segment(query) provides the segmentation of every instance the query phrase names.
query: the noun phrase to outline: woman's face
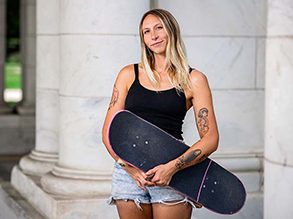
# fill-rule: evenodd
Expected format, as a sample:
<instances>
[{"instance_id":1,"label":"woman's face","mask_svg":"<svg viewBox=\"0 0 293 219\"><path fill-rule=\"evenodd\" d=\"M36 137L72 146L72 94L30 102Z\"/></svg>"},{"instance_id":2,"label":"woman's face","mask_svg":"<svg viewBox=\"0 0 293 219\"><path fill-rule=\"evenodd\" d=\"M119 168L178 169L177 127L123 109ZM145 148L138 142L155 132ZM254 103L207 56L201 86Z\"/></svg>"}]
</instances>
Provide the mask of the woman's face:
<instances>
[{"instance_id":1,"label":"woman's face","mask_svg":"<svg viewBox=\"0 0 293 219\"><path fill-rule=\"evenodd\" d=\"M153 15L149 14L145 18L142 24L142 30L144 42L148 48L156 54L162 54L166 52L166 49L168 41L168 36L166 31L164 27L159 18Z\"/></svg>"}]
</instances>

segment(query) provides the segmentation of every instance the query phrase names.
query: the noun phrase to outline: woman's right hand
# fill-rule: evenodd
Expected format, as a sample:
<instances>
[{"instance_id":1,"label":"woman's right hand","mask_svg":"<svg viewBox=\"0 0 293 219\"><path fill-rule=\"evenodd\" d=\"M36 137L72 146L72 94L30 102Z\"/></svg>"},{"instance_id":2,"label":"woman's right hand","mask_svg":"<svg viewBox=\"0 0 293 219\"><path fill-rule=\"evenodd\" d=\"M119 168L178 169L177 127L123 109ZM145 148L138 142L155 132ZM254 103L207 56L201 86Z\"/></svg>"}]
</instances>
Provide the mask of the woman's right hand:
<instances>
[{"instance_id":1,"label":"woman's right hand","mask_svg":"<svg viewBox=\"0 0 293 219\"><path fill-rule=\"evenodd\" d=\"M155 184L147 179L150 178L142 171L136 168L126 164L123 168L134 180L138 186L142 189L145 189L145 186L154 186Z\"/></svg>"}]
</instances>

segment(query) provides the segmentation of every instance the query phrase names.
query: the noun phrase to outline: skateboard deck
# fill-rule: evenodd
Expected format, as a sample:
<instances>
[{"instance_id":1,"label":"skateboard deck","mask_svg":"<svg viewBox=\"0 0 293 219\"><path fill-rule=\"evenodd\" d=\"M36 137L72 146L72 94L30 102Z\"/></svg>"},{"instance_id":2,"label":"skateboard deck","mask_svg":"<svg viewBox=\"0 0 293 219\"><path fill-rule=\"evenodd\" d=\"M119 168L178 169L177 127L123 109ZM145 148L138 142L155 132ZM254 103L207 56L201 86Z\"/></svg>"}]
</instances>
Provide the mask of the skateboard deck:
<instances>
[{"instance_id":1,"label":"skateboard deck","mask_svg":"<svg viewBox=\"0 0 293 219\"><path fill-rule=\"evenodd\" d=\"M157 165L166 163L178 157L186 151L189 147L183 143L159 128L143 119L128 111L124 110L117 113L112 120L108 132L109 142L114 152L123 160L129 164L146 172ZM175 190L187 196L197 205L201 205L210 210L222 214L233 214L239 211L244 205L246 197L246 191L241 181L233 174L209 158L207 158L200 163L179 171L173 176L169 186Z\"/></svg>"}]
</instances>

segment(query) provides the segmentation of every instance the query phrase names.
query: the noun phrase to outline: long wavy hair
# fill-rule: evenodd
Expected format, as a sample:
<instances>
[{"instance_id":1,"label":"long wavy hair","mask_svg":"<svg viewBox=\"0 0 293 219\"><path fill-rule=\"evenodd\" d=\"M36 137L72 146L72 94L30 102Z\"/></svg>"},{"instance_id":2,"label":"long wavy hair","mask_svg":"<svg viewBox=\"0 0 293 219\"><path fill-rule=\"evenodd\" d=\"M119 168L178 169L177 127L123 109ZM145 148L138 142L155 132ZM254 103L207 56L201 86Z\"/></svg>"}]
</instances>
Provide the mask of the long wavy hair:
<instances>
[{"instance_id":1,"label":"long wavy hair","mask_svg":"<svg viewBox=\"0 0 293 219\"><path fill-rule=\"evenodd\" d=\"M179 26L176 20L173 15L169 12L165 10L161 9L152 9L144 14L140 22L139 30L141 46L141 62L150 80L154 87L159 87L160 74L154 69L155 58L153 53L147 46L144 42L144 37L142 29L142 25L145 18L150 14L158 17L167 33L168 39L166 50L167 65L167 69L169 76L170 81L175 88L180 91L184 91L186 89L190 89L189 70L185 48L180 32Z\"/></svg>"}]
</instances>

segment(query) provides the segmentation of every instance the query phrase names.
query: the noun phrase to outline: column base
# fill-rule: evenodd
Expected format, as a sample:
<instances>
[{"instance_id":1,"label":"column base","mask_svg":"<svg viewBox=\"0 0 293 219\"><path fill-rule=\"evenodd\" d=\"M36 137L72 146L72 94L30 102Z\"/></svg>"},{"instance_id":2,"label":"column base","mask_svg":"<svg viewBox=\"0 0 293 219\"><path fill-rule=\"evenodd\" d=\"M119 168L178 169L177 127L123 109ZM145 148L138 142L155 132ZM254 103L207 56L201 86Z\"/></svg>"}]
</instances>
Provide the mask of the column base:
<instances>
[{"instance_id":1,"label":"column base","mask_svg":"<svg viewBox=\"0 0 293 219\"><path fill-rule=\"evenodd\" d=\"M102 174L95 172L75 170L61 167L56 165L51 172L48 173L41 177L40 182L43 189L47 192L56 195L66 196L85 197L91 197L102 196L106 197L110 194L111 190L111 173L107 174Z\"/></svg>"},{"instance_id":2,"label":"column base","mask_svg":"<svg viewBox=\"0 0 293 219\"><path fill-rule=\"evenodd\" d=\"M58 158L58 154L52 154L41 152L34 150L29 154L20 159L19 166L23 172L27 174L40 176L45 174L51 171L56 163Z\"/></svg>"},{"instance_id":3,"label":"column base","mask_svg":"<svg viewBox=\"0 0 293 219\"><path fill-rule=\"evenodd\" d=\"M92 193L92 196L87 197L65 196L50 194L44 191L40 186L40 181L41 177L37 176L30 176L23 173L18 166L15 166L12 171L11 180L12 185L17 189L19 193L27 199L35 208L39 210L42 214L51 219L56 219L63 218L61 219L84 218L101 218L114 219L118 218L116 208L107 204L107 199L110 194L104 191L102 195ZM63 188L68 186L70 190L70 184L65 182ZM99 182L93 181L92 183L99 186ZM108 187L110 188L111 185L108 181Z\"/></svg>"},{"instance_id":4,"label":"column base","mask_svg":"<svg viewBox=\"0 0 293 219\"><path fill-rule=\"evenodd\" d=\"M88 218L98 218L117 219L118 217L116 207L107 205L107 199L109 195L94 195L86 198L70 196L53 195L46 192L40 187L40 177L36 176L28 176L21 171L18 166L15 166L12 171L11 180L12 185L17 189L20 194L42 214L51 219L59 219ZM259 192L255 193L248 193L246 203L243 209L238 213L230 217L234 219L248 218L261 219L263 218L263 197L262 193ZM212 219L227 218L227 216L214 213L204 208L200 209L194 209L192 219L201 219L208 218Z\"/></svg>"}]
</instances>

